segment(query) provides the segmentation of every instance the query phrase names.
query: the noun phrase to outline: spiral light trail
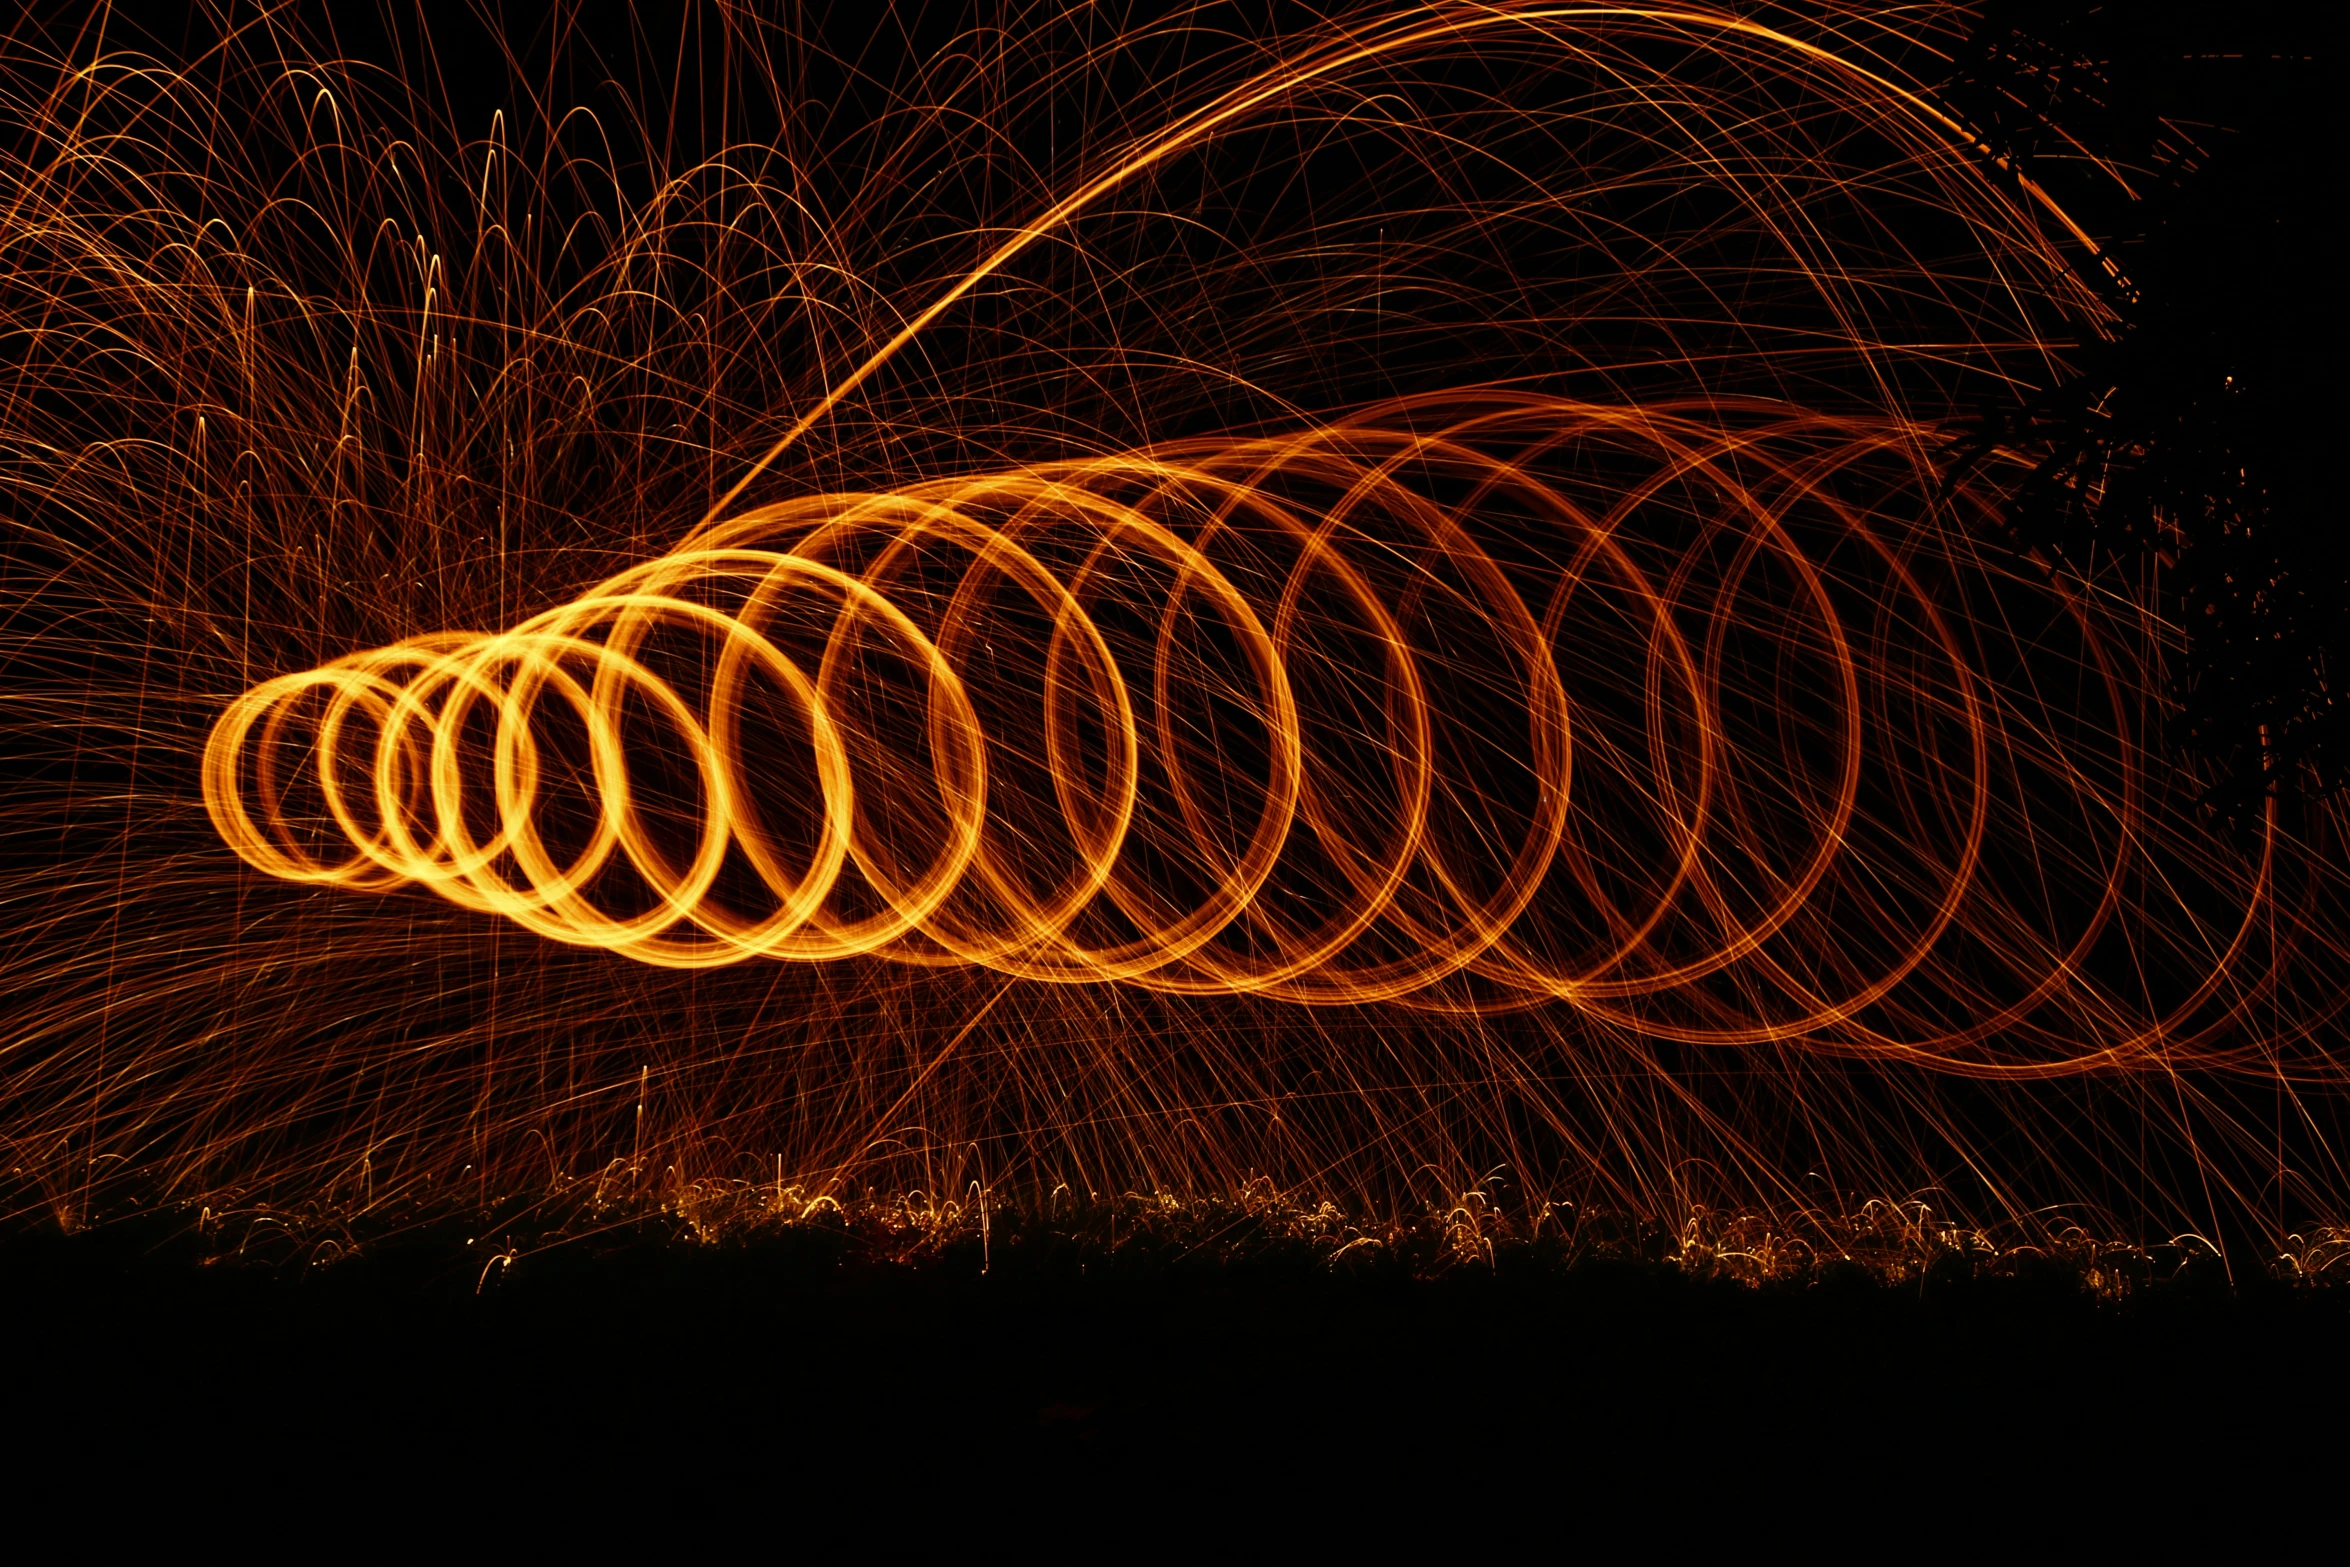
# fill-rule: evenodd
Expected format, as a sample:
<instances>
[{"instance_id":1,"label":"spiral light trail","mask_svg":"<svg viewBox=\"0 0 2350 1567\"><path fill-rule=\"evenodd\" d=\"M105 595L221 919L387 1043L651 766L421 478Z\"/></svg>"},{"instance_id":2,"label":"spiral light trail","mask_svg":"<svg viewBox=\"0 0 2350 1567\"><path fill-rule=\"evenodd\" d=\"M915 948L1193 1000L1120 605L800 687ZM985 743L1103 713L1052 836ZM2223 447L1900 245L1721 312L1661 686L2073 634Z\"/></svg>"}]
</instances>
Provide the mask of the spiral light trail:
<instances>
[{"instance_id":1,"label":"spiral light trail","mask_svg":"<svg viewBox=\"0 0 2350 1567\"><path fill-rule=\"evenodd\" d=\"M500 634L426 636L262 683L223 714L206 751L206 803L222 836L250 865L285 879L364 889L416 884L554 940L684 969L762 958L971 964L1025 980L1477 1011L1559 1001L1599 1021L1702 1044L1810 1043L1997 1074L2073 1071L2197 1054L2264 991L2236 963L2267 894L2265 859L2224 886L2225 904L2181 932L2202 973L2165 1011L2131 1013L2082 970L2131 879L2144 814L2121 732L2105 768L1979 672L1981 628L1922 578L1919 531L1842 498L1857 468L1914 460L1915 431L1749 406L1743 426L1521 395L1402 407L1280 438L1220 441L757 508ZM2053 922L1984 861L1995 816L2001 837L2078 834L2076 873L2105 891ZM2069 611L2099 708L2125 723L2113 655L2078 610ZM1505 566L1477 540L1499 517L1542 528L1549 557ZM1606 724L1599 691L1644 667L1639 702Z\"/></svg>"}]
</instances>

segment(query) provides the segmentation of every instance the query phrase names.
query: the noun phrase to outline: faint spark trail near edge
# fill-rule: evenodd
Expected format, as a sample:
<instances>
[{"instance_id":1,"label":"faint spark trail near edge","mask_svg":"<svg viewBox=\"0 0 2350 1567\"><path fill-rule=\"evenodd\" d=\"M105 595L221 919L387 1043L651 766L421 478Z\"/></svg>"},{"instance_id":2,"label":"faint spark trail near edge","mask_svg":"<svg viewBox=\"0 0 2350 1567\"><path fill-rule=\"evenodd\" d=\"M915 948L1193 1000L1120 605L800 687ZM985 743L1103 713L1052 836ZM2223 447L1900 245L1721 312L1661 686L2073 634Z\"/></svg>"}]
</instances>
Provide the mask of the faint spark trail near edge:
<instances>
[{"instance_id":1,"label":"faint spark trail near edge","mask_svg":"<svg viewBox=\"0 0 2350 1567\"><path fill-rule=\"evenodd\" d=\"M1333 43L1328 59L1274 69L1170 128L1021 229L914 318L821 399L713 503L688 540L711 526L746 489L806 433L941 315L1010 260L1134 176L1212 136L1219 128L1313 81L1412 46L1489 27L1616 18L1682 24L1754 36L1855 75L1888 92L1969 145L1973 141L1963 126L1919 95L1819 46L1740 18L1661 9L1608 7L1545 7L1527 10L1477 7L1459 19L1417 28L1366 44ZM2016 170L2009 170L2021 186L2117 279L2119 275L2098 245L2042 187Z\"/></svg>"}]
</instances>

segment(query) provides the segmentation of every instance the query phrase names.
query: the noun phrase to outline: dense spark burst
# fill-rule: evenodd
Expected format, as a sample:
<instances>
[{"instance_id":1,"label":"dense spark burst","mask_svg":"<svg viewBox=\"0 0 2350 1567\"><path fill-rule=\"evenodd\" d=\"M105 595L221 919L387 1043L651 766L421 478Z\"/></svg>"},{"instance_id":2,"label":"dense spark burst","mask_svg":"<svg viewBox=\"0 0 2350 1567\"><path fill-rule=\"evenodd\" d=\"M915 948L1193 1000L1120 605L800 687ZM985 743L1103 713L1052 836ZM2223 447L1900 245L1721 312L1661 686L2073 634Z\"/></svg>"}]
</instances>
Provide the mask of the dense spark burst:
<instances>
[{"instance_id":1,"label":"dense spark burst","mask_svg":"<svg viewBox=\"0 0 2350 1567\"><path fill-rule=\"evenodd\" d=\"M701 85L620 89L563 35L490 123L450 125L416 87L258 21L171 66L97 36L9 46L6 228L10 899L4 1128L30 1204L73 1218L129 1199L358 1219L591 1190L722 1213L797 1212L859 1192L1272 1192L1376 1218L1502 1189L1530 1214L1571 1199L1681 1222L1703 1206L1773 1214L1927 1197L1984 1225L2073 1221L2138 1235L2327 1219L2341 1206L2337 808L2275 801L2255 831L2214 831L2159 738L2166 627L2145 583L2048 571L1997 546L2005 453L1949 482L1946 431L1979 398L2043 380L2100 323L2093 243L2029 181L2000 177L1928 91L1952 16L1445 3L1255 37L1215 10L1116 33L1090 11L955 35L896 80L731 8L687 25Z\"/></svg>"}]
</instances>

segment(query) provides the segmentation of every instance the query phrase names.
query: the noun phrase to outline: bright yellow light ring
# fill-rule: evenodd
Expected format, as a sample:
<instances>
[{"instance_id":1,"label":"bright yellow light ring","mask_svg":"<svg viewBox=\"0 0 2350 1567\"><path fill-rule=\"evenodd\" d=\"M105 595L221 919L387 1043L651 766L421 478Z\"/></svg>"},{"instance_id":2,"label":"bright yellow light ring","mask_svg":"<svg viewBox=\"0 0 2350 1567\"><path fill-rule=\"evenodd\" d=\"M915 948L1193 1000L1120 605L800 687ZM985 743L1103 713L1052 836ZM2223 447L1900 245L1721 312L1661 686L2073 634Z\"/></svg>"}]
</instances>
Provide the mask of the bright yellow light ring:
<instances>
[{"instance_id":1,"label":"bright yellow light ring","mask_svg":"<svg viewBox=\"0 0 2350 1567\"><path fill-rule=\"evenodd\" d=\"M1612 407L1499 391L1406 405L1281 437L1205 440L861 494L807 495L745 513L502 633L436 633L263 682L227 705L202 759L206 809L230 849L271 877L365 891L414 884L557 941L669 967L860 958L984 967L1032 981L1479 1012L1558 1004L1660 1040L1893 1055L1980 1075L2047 1074L2215 1047L2221 986L2268 896L2268 851L2203 980L2157 1015L2130 1015L2090 973L2122 909L2142 804L2127 733L2115 732L2119 781L2102 781L1978 668L1982 623L1921 575L1916 519L1854 504L1848 474L1918 472L1911 429L1755 405ZM2086 822L2106 886L2055 925L1984 870L1995 812L2037 808L1998 779L2028 765ZM2055 605L2119 724L2125 684L2081 603ZM1486 745L1518 772L1506 810L1457 771L1448 743ZM1894 911L1855 944L1834 933L1839 899ZM1490 548L1492 515L1542 537L1512 566ZM1939 956L1957 936L2010 978L1992 987ZM2072 1038L2053 1017L2104 1019Z\"/></svg>"}]
</instances>

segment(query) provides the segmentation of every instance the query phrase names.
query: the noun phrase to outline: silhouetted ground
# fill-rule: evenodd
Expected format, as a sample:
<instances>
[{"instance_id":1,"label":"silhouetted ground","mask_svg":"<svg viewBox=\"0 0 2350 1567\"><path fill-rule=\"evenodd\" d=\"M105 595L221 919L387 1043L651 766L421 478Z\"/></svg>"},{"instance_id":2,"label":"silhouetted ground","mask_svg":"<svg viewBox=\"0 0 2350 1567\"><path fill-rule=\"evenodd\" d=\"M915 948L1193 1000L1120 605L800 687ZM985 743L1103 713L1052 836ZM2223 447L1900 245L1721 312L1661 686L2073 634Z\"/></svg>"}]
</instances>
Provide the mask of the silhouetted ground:
<instances>
[{"instance_id":1,"label":"silhouetted ground","mask_svg":"<svg viewBox=\"0 0 2350 1567\"><path fill-rule=\"evenodd\" d=\"M2256 1533L2333 1511L2350 1366L2350 1289L2238 1291L2195 1269L2118 1304L2094 1300L2066 1270L1984 1279L1945 1269L1902 1288L1832 1271L1803 1286L1749 1288L1631 1262L1455 1268L1431 1280L1376 1261L1355 1270L1277 1254L1208 1263L1131 1246L1109 1255L1035 1233L910 1264L878 1260L822 1230L712 1247L649 1239L579 1243L483 1275L457 1237L428 1235L326 1268L216 1260L163 1230L120 1224L75 1237L20 1235L0 1244L5 1414L29 1497L217 1520L337 1517L361 1534L473 1521L530 1531L786 1506L794 1540L862 1532L876 1544L995 1517L1109 1520L1107 1542L1277 1511L1314 1530L1476 1534L1510 1515L1547 1517L1568 1536L1750 1546L1890 1527L1954 1545L2021 1526L2104 1540L2223 1514Z\"/></svg>"}]
</instances>

